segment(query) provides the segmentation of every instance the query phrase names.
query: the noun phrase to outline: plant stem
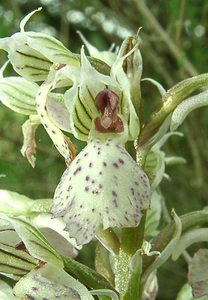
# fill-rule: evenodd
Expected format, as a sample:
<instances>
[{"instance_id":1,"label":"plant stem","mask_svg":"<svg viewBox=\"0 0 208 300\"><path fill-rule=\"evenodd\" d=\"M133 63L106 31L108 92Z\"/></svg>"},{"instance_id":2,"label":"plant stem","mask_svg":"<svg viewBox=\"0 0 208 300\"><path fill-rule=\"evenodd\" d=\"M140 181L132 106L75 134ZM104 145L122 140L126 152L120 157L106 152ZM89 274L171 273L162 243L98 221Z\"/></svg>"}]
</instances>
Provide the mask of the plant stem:
<instances>
[{"instance_id":1,"label":"plant stem","mask_svg":"<svg viewBox=\"0 0 208 300\"><path fill-rule=\"evenodd\" d=\"M134 228L126 228L122 229L121 242L121 246L119 254L115 259L116 263L116 273L115 278L116 288L119 292L122 300L138 300L139 294L139 284L142 268L142 257L136 258L137 264L132 266L132 259L137 250L141 248L143 242L144 236L145 225L146 217L146 211L145 211L138 227Z\"/></svg>"},{"instance_id":2,"label":"plant stem","mask_svg":"<svg viewBox=\"0 0 208 300\"><path fill-rule=\"evenodd\" d=\"M137 250L141 248L143 241L144 237L144 233L146 217L146 211L145 211L141 219L139 226L138 226L134 228L126 228L122 229L121 244L121 249L126 253L129 255L133 255Z\"/></svg>"}]
</instances>

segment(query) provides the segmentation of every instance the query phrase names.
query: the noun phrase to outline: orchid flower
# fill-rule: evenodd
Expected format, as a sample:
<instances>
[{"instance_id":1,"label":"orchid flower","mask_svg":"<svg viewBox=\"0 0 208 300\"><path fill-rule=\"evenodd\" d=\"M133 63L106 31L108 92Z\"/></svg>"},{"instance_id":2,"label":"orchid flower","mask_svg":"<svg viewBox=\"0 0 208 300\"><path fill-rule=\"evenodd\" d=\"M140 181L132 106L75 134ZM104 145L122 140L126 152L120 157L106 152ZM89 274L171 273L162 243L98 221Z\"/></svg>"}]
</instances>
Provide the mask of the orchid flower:
<instances>
[{"instance_id":1,"label":"orchid flower","mask_svg":"<svg viewBox=\"0 0 208 300\"><path fill-rule=\"evenodd\" d=\"M65 229L71 238L75 238L78 245L88 243L96 234L97 230L101 227L105 230L109 227L134 227L139 225L142 215L142 211L148 209L150 205L150 184L147 176L125 149L125 142L137 140L140 132L140 125L138 110L140 106L140 81L142 69L141 55L138 46L138 37L129 37L123 43L111 66L107 66L105 61L97 60L93 57L87 58L82 47L80 56L74 54L68 50L57 40L47 35L34 32L27 32L23 27L34 12L24 18L20 25L20 31L9 38L0 39L0 47L8 52L8 57L17 73L25 78L12 79L17 86L17 90L21 89L17 81L24 81L24 87L27 92L27 80L32 86L29 102L33 112L29 113L30 119L24 128L25 142L22 152L28 154L29 158L33 164L32 155L35 151L34 132L38 122L42 124L53 141L56 148L65 159L68 166L55 192L53 204L51 211L55 217L63 220L66 225ZM75 158L75 149L69 138L62 133L62 129L69 131L78 139L87 142L87 146ZM11 84L1 96L3 103L16 110L21 100L14 96L14 104L8 95L12 88ZM63 96L52 91L61 86L65 86L66 90ZM66 112L64 116L64 124L62 124L60 115L62 111ZM5 87L6 79L2 78L2 86ZM44 81L41 85L30 81Z\"/></svg>"},{"instance_id":2,"label":"orchid flower","mask_svg":"<svg viewBox=\"0 0 208 300\"><path fill-rule=\"evenodd\" d=\"M143 210L148 209L150 204L150 190L149 181L146 175L125 149L124 145L126 141L136 139L139 133L139 121L133 105L131 101L129 81L122 67L126 56L120 51L116 60L112 66L110 76L104 75L95 70L87 59L82 48L81 55L81 65L79 69L66 65L58 70L53 85L58 79L60 74L70 78L73 82L73 86L64 93L65 104L69 111L71 132L79 139L87 141L87 145L72 162L65 172L55 192L52 210L53 216L62 218L66 224L66 229L71 237L75 238L78 244L88 243L96 234L97 230L102 225L104 230L110 227L134 227L139 224ZM46 101L45 82L39 92L37 98L38 103Z\"/></svg>"}]
</instances>

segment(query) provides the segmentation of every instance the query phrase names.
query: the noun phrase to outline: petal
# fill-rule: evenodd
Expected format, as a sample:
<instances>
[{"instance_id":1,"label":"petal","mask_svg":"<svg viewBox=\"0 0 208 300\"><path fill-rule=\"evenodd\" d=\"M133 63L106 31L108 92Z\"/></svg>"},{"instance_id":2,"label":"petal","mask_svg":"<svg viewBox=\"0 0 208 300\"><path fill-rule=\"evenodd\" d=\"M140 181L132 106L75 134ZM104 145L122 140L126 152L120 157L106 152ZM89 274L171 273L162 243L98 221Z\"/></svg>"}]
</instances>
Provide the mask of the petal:
<instances>
[{"instance_id":1,"label":"petal","mask_svg":"<svg viewBox=\"0 0 208 300\"><path fill-rule=\"evenodd\" d=\"M36 98L36 102L37 112L40 118L41 122L52 140L53 141L55 146L62 156L64 157L67 164L73 159L75 152L75 148L68 137L65 136L62 132L56 125L56 124L53 120L49 115L47 106L49 93L52 89L56 83L55 74L56 76L56 71L53 67L51 70L47 79L40 87L37 93Z\"/></svg>"},{"instance_id":2,"label":"petal","mask_svg":"<svg viewBox=\"0 0 208 300\"><path fill-rule=\"evenodd\" d=\"M81 140L87 140L92 124L92 120L98 115L98 111L95 105L95 98L97 94L111 84L111 86L113 82L110 77L102 74L97 71L93 68L88 60L85 55L83 47L81 53L81 65L80 69L67 66L61 69L59 72L73 81L73 85L71 89L67 90L65 94L64 93L65 104L67 108L70 113L70 125L73 133L75 137Z\"/></svg>"},{"instance_id":3,"label":"petal","mask_svg":"<svg viewBox=\"0 0 208 300\"><path fill-rule=\"evenodd\" d=\"M105 229L116 226L121 227L133 227L139 224L142 214L142 210L149 208L150 202L150 191L149 180L144 172L131 157L122 145L118 144L115 140L109 140L102 142L99 140L91 140L83 150L76 158L65 172L55 192L54 201L52 211L55 217L62 217L66 225L66 229L71 237L75 238L78 244L83 244L87 243L92 239L101 224Z\"/></svg>"},{"instance_id":4,"label":"petal","mask_svg":"<svg viewBox=\"0 0 208 300\"><path fill-rule=\"evenodd\" d=\"M140 115L141 107L141 89L140 85L143 66L142 65L142 57L139 48L140 41L139 40L139 34L140 28L136 36L130 36L125 39L121 46L118 56L119 58L120 56L123 61L122 68L124 71L127 77L129 82L129 86L130 90L131 100L138 115Z\"/></svg>"},{"instance_id":5,"label":"petal","mask_svg":"<svg viewBox=\"0 0 208 300\"><path fill-rule=\"evenodd\" d=\"M136 139L139 135L140 127L139 119L136 113L133 103L132 104L131 89L130 82L126 73L124 72L123 67L124 62L126 58L129 54L122 56L123 52L122 51L122 46L121 49L115 62L112 67L111 72L111 78L115 80L117 83L118 88L122 91L121 100L122 98L121 109L121 113L125 119L128 124L129 128L129 139L132 140Z\"/></svg>"},{"instance_id":6,"label":"petal","mask_svg":"<svg viewBox=\"0 0 208 300\"><path fill-rule=\"evenodd\" d=\"M94 125L94 119L100 114L96 106L95 101L98 94L105 90L108 90L117 95L119 99L118 112L118 119L124 121L124 126L127 130L124 140L128 140L128 133L127 124L129 125L131 134L130 139L138 137L139 122L133 107L129 99L130 107L126 102L123 91L122 92L123 86L118 84L118 83L114 77L107 76L100 73L95 70L86 57L82 47L81 56L81 65L80 69L75 68L68 66L62 68L59 72L73 81L73 85L71 89L67 90L64 96L66 106L70 114L70 123L71 131L75 137L81 140L87 141L90 132L92 136L97 137L96 132L92 133L92 129Z\"/></svg>"},{"instance_id":7,"label":"petal","mask_svg":"<svg viewBox=\"0 0 208 300\"><path fill-rule=\"evenodd\" d=\"M91 57L93 57L105 62L106 63L110 66L113 64L116 58L116 53L113 52L109 50L110 51L99 51L97 48L90 44L80 31L77 31L77 32L85 45ZM114 45L112 45L113 47L111 48L114 48Z\"/></svg>"},{"instance_id":8,"label":"petal","mask_svg":"<svg viewBox=\"0 0 208 300\"><path fill-rule=\"evenodd\" d=\"M64 104L64 99L62 94L54 93L50 93L48 97L48 101L46 105L50 119L53 119L53 121L56 125L58 127L62 130L66 131L67 132L71 132L71 128L69 125L69 113L67 109Z\"/></svg>"},{"instance_id":9,"label":"petal","mask_svg":"<svg viewBox=\"0 0 208 300\"><path fill-rule=\"evenodd\" d=\"M23 141L23 145L21 149L21 152L23 156L27 158L28 161L34 169L35 166L35 164L36 156L35 158L36 150L35 134L37 128L40 123L40 119L39 119L38 115L33 115L29 117L29 118L22 126L22 131L24 139Z\"/></svg>"}]
</instances>

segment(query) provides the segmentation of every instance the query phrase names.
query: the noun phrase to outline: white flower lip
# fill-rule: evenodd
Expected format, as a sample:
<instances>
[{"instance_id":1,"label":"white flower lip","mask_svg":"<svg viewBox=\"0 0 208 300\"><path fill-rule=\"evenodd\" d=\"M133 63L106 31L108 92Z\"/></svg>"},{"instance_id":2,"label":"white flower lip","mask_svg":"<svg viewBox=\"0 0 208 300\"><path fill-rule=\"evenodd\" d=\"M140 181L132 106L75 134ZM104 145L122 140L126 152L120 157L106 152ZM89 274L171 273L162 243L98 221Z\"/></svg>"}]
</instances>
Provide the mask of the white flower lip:
<instances>
[{"instance_id":1,"label":"white flower lip","mask_svg":"<svg viewBox=\"0 0 208 300\"><path fill-rule=\"evenodd\" d=\"M103 226L104 230L110 227L134 227L138 225L142 215L142 211L149 208L150 202L150 191L149 180L144 172L131 157L122 145L115 140L110 139L105 141L96 140L92 139L88 144L65 171L59 184L55 192L52 210L53 216L62 218L66 224L65 230L69 231L69 236L75 238L78 244L86 244L94 237L99 226Z\"/></svg>"}]
</instances>

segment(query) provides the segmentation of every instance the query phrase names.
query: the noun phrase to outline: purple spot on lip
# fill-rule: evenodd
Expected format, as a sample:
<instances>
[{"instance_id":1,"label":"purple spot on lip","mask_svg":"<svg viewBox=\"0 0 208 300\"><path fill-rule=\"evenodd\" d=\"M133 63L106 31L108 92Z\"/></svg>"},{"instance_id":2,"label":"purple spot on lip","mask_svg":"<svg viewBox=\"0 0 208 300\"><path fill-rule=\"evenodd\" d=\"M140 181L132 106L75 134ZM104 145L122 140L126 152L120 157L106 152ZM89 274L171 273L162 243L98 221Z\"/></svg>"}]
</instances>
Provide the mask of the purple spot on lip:
<instances>
[{"instance_id":1,"label":"purple spot on lip","mask_svg":"<svg viewBox=\"0 0 208 300\"><path fill-rule=\"evenodd\" d=\"M124 216L127 222L128 221L129 223L129 220L127 216Z\"/></svg>"},{"instance_id":2,"label":"purple spot on lip","mask_svg":"<svg viewBox=\"0 0 208 300\"><path fill-rule=\"evenodd\" d=\"M113 201L113 202L116 208L118 207L118 204L115 198Z\"/></svg>"},{"instance_id":3,"label":"purple spot on lip","mask_svg":"<svg viewBox=\"0 0 208 300\"><path fill-rule=\"evenodd\" d=\"M70 184L67 189L67 191L69 191L73 188L72 187Z\"/></svg>"},{"instance_id":4,"label":"purple spot on lip","mask_svg":"<svg viewBox=\"0 0 208 300\"><path fill-rule=\"evenodd\" d=\"M74 171L73 175L75 175L79 172L81 171L81 167L79 167Z\"/></svg>"},{"instance_id":5,"label":"purple spot on lip","mask_svg":"<svg viewBox=\"0 0 208 300\"><path fill-rule=\"evenodd\" d=\"M132 195L134 195L135 191L134 188L129 189L131 190Z\"/></svg>"},{"instance_id":6,"label":"purple spot on lip","mask_svg":"<svg viewBox=\"0 0 208 300\"><path fill-rule=\"evenodd\" d=\"M116 162L114 164L113 162L113 166L116 168L119 168L119 166Z\"/></svg>"},{"instance_id":7,"label":"purple spot on lip","mask_svg":"<svg viewBox=\"0 0 208 300\"><path fill-rule=\"evenodd\" d=\"M91 168L93 164L92 163L91 161L88 166Z\"/></svg>"},{"instance_id":8,"label":"purple spot on lip","mask_svg":"<svg viewBox=\"0 0 208 300\"><path fill-rule=\"evenodd\" d=\"M80 160L80 157L76 162L76 164L79 164Z\"/></svg>"},{"instance_id":9,"label":"purple spot on lip","mask_svg":"<svg viewBox=\"0 0 208 300\"><path fill-rule=\"evenodd\" d=\"M112 195L115 197L117 197L117 193L114 191L112 191Z\"/></svg>"},{"instance_id":10,"label":"purple spot on lip","mask_svg":"<svg viewBox=\"0 0 208 300\"><path fill-rule=\"evenodd\" d=\"M89 191L89 187L85 187L85 191Z\"/></svg>"},{"instance_id":11,"label":"purple spot on lip","mask_svg":"<svg viewBox=\"0 0 208 300\"><path fill-rule=\"evenodd\" d=\"M123 160L119 158L119 160L118 160L120 164L124 164L124 161Z\"/></svg>"},{"instance_id":12,"label":"purple spot on lip","mask_svg":"<svg viewBox=\"0 0 208 300\"><path fill-rule=\"evenodd\" d=\"M88 176L86 176L85 179L87 181L89 181L90 177Z\"/></svg>"},{"instance_id":13,"label":"purple spot on lip","mask_svg":"<svg viewBox=\"0 0 208 300\"><path fill-rule=\"evenodd\" d=\"M106 167L107 165L107 163L105 162L103 162L103 166Z\"/></svg>"}]
</instances>

